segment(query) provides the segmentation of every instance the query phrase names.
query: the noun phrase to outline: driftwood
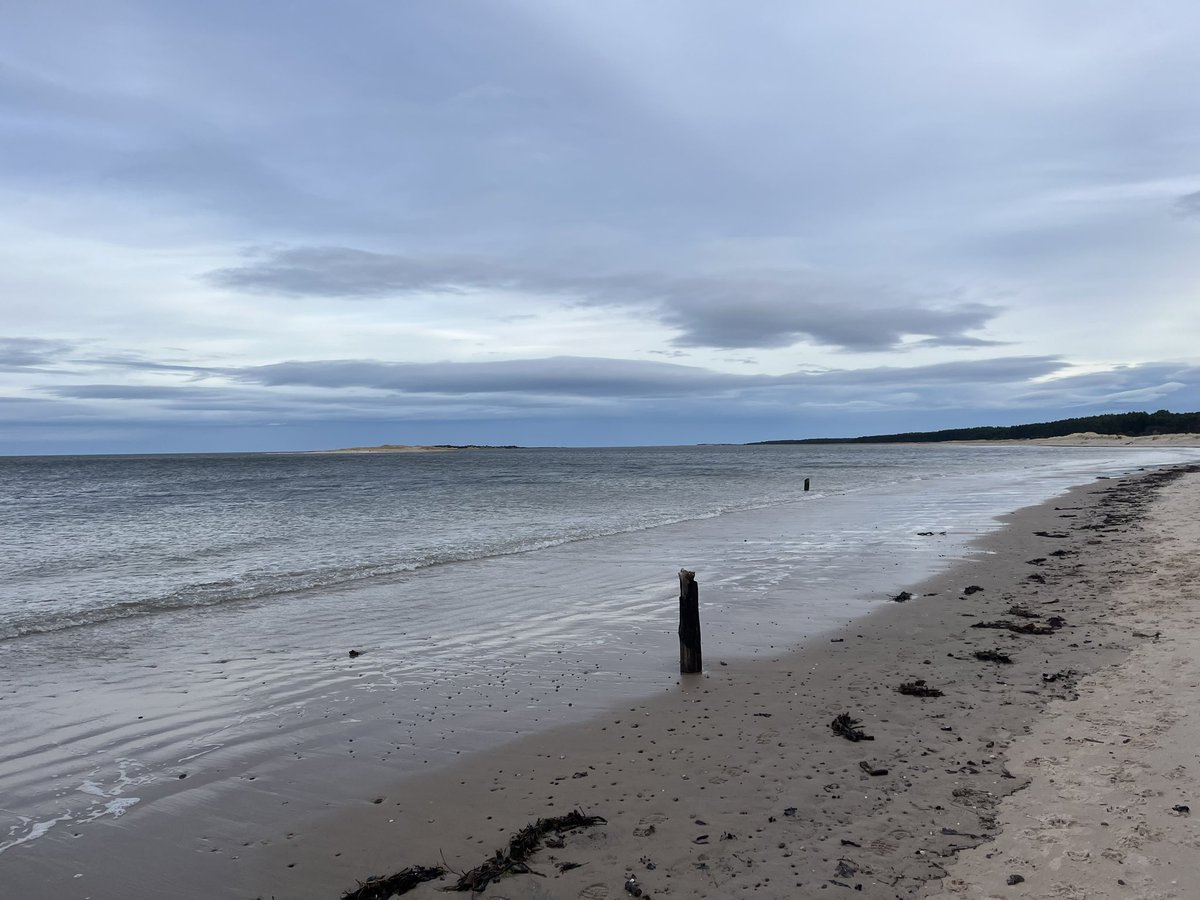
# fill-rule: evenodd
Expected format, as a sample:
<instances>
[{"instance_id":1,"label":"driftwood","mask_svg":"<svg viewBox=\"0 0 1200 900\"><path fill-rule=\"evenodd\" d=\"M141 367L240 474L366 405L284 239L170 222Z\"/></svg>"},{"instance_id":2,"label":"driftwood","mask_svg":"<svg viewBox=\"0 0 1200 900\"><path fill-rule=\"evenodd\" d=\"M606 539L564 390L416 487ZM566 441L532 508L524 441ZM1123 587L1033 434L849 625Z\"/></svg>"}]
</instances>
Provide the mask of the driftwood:
<instances>
[{"instance_id":1,"label":"driftwood","mask_svg":"<svg viewBox=\"0 0 1200 900\"><path fill-rule=\"evenodd\" d=\"M698 586L695 580L695 572L681 568L679 575L680 590L679 599L679 622L678 633L680 645L680 673L697 673L702 671L702 651L701 628L698 604Z\"/></svg>"},{"instance_id":2,"label":"driftwood","mask_svg":"<svg viewBox=\"0 0 1200 900\"><path fill-rule=\"evenodd\" d=\"M1041 618L1041 615L1021 606L1013 605L1007 610L1008 614L1029 619L1034 619Z\"/></svg>"},{"instance_id":3,"label":"driftwood","mask_svg":"<svg viewBox=\"0 0 1200 900\"><path fill-rule=\"evenodd\" d=\"M481 892L492 882L508 874L531 873L526 861L539 847L543 837L549 834L562 832L577 828L591 827L600 824L606 824L606 820L598 816L587 816L578 810L563 816L541 819L512 835L506 849L498 850L490 860L461 875L453 889L457 891Z\"/></svg>"},{"instance_id":4,"label":"driftwood","mask_svg":"<svg viewBox=\"0 0 1200 900\"><path fill-rule=\"evenodd\" d=\"M912 696L923 697L939 697L945 694L939 689L928 687L924 679L918 679L911 682L902 683L897 689L899 693Z\"/></svg>"},{"instance_id":5,"label":"driftwood","mask_svg":"<svg viewBox=\"0 0 1200 900\"><path fill-rule=\"evenodd\" d=\"M1043 625L1032 622L1016 623L1006 620L997 620L985 622L978 622L971 625L972 628L985 628L1005 630L1019 634L1032 635L1048 635L1054 633L1054 629L1048 625Z\"/></svg>"},{"instance_id":6,"label":"driftwood","mask_svg":"<svg viewBox=\"0 0 1200 900\"><path fill-rule=\"evenodd\" d=\"M859 726L861 720L852 718L847 712L839 715L831 722L831 727L834 733L854 742L867 740L872 742L875 737L865 734Z\"/></svg>"},{"instance_id":7,"label":"driftwood","mask_svg":"<svg viewBox=\"0 0 1200 900\"><path fill-rule=\"evenodd\" d=\"M983 661L1010 664L1013 662L1010 656L996 650L984 650L982 651L975 651L973 655L976 659Z\"/></svg>"},{"instance_id":8,"label":"driftwood","mask_svg":"<svg viewBox=\"0 0 1200 900\"><path fill-rule=\"evenodd\" d=\"M407 893L422 883L440 878L447 871L441 867L412 866L392 875L383 877L373 877L359 883L358 888L342 894L342 900L384 900Z\"/></svg>"}]
</instances>

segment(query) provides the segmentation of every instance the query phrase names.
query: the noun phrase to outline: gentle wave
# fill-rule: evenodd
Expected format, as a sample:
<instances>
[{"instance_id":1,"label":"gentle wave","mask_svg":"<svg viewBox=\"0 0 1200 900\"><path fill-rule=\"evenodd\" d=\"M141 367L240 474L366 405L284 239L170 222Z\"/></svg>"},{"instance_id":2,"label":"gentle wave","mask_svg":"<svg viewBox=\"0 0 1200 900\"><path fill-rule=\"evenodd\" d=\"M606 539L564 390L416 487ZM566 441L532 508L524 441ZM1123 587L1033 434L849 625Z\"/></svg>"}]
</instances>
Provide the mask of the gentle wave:
<instances>
[{"instance_id":1,"label":"gentle wave","mask_svg":"<svg viewBox=\"0 0 1200 900\"><path fill-rule=\"evenodd\" d=\"M372 563L314 571L272 573L258 578L252 575L221 581L191 584L165 595L97 606L60 614L42 614L25 618L16 616L0 625L0 641L170 612L242 602L253 602L324 589L334 589L370 581L380 581L439 566L537 551L595 539L639 532L688 521L716 518L728 513L763 509L802 501L790 500L785 503L761 503L738 505L676 517L660 517L606 530L581 531L559 537L517 541L478 550L428 554L420 559L389 563ZM83 571L88 567L81 563L67 571ZM814 499L823 495L816 491L809 496Z\"/></svg>"},{"instance_id":2,"label":"gentle wave","mask_svg":"<svg viewBox=\"0 0 1200 900\"><path fill-rule=\"evenodd\" d=\"M0 564L0 641L170 612L248 602L283 600L293 595L401 578L432 567L534 551L737 512L971 474L985 466L1020 477L1031 468L1049 473L1069 461L1097 458L1056 447L1051 455L1023 448L1000 450L884 447L782 448L719 447L618 450L555 450L397 457L227 457L0 460L0 542L7 550ZM803 493L803 479L811 475L817 490Z\"/></svg>"}]
</instances>

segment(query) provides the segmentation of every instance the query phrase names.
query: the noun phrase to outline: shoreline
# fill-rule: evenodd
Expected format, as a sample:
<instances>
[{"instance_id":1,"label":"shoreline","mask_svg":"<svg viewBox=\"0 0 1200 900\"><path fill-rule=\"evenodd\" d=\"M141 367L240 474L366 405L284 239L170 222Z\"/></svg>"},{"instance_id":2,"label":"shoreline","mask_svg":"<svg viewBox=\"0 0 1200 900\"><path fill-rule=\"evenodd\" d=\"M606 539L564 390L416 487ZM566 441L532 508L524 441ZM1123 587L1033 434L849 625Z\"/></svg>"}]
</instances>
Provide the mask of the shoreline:
<instances>
[{"instance_id":1,"label":"shoreline","mask_svg":"<svg viewBox=\"0 0 1200 900\"><path fill-rule=\"evenodd\" d=\"M718 646L706 646L707 672L657 697L629 703L588 723L563 726L472 757L466 764L396 781L381 795L363 796L372 781L345 773L326 816L289 816L286 808L297 789L280 784L274 814L227 793L212 797L195 821L187 804L170 804L130 826L140 848L137 858L102 857L103 840L74 843L70 860L37 841L28 855L0 857L0 871L19 891L94 898L136 895L152 885L171 885L177 897L336 897L369 875L446 861L457 870L479 865L515 831L542 816L563 815L577 807L609 824L567 837L564 848L541 851L530 864L548 877L520 876L495 884L480 897L618 897L631 873L646 896L795 896L831 883L862 884L864 896L916 896L944 872L948 852L986 834L962 797L987 803L1020 784L1002 774L1004 745L1037 719L1041 706L1064 693L1064 682L1043 683L1040 675L1073 669L1085 673L1122 659L1130 634L1096 622L1107 614L1100 594L1115 588L1140 552L1137 533L1104 518L1114 514L1113 489L1140 506L1157 474L1097 481L1004 518L1008 526L981 539L977 557L919 585L898 585L918 596L907 603L890 603L841 630L774 659L721 659ZM965 628L979 617L996 618L1014 601L1034 608L1053 591L1068 625L1053 636L1023 636ZM829 722L842 711L852 714L876 740L851 744L831 734ZM1022 648L1013 667L976 663L965 651L980 646ZM947 691L945 697L924 699L898 696L893 685L916 677ZM1077 557L1048 555L1059 549L1083 551L1089 567L1080 570ZM434 882L407 896L432 898L440 885ZM857 768L861 761L890 774L871 777ZM579 869L558 873L557 862L581 862ZM895 575L880 574L880 591L889 589ZM954 797L955 786L983 792ZM122 832L126 822L95 823ZM1065 538L1035 536L1033 531L1068 534ZM985 589L963 596L967 582Z\"/></svg>"},{"instance_id":2,"label":"shoreline","mask_svg":"<svg viewBox=\"0 0 1200 900\"><path fill-rule=\"evenodd\" d=\"M1025 785L1008 771L1008 744L1038 723L1049 702L1074 697L1076 681L1126 658L1140 638L1108 618L1107 599L1124 578L1144 549L1135 510L1147 505L1166 475L1104 479L1008 517L1006 528L981 540L982 555L910 589L917 598L882 609L821 640L771 661L742 661L726 666L710 655L705 675L682 680L677 694L636 703L591 724L561 728L483 755L456 769L401 783L378 804L347 805L314 830L268 846L254 869L260 896L334 897L366 877L444 861L456 871L479 865L514 832L538 818L578 810L605 818L608 825L567 835L562 849L543 849L531 863L545 878L521 874L488 887L481 898L618 897L631 874L644 896L789 896L843 884L868 897L919 896L938 887L959 851L995 837L1000 800ZM1066 618L1067 625L1050 636L1017 635L969 625L1002 617L1013 604ZM829 721L842 712L849 712L875 740L851 743L832 734ZM944 698L903 698L894 687L918 677L946 692ZM1015 660L1007 666L973 660L975 649L1001 649ZM425 884L406 896L432 899L448 881ZM858 764L889 771L885 776L868 776ZM555 871L564 861L580 867Z\"/></svg>"},{"instance_id":3,"label":"shoreline","mask_svg":"<svg viewBox=\"0 0 1200 900\"><path fill-rule=\"evenodd\" d=\"M725 665L710 657L705 675L681 680L679 693L636 704L589 725L567 727L499 750L456 770L399 785L374 811L349 809L333 815L321 830L269 850L261 862L279 878L257 886L288 897L335 896L368 876L444 861L456 871L479 865L514 832L538 818L578 810L607 819L607 825L566 835L564 848L540 850L531 865L547 877L519 875L492 885L481 898L618 897L631 874L644 896L794 896L841 885L869 897L919 896L939 885L958 851L995 837L1000 800L1025 784L1008 771L1007 745L1037 722L1049 702L1075 695L1074 681L1126 658L1135 640L1127 629L1108 624L1106 598L1124 579L1105 570L1130 568L1141 551L1139 514L1166 474L1101 480L1007 517L1007 527L979 541L984 554L912 588L915 599L883 608L826 639L774 660ZM1023 636L969 625L1000 617L1013 604L1064 616L1068 624L1051 636ZM828 723L847 711L876 739L852 744L832 734ZM919 677L946 692L939 698L902 697L893 687ZM1012 655L1013 665L977 662L969 653L997 647ZM422 885L407 897L433 898L449 880ZM858 769L861 762L889 774L874 777ZM556 873L559 862L581 863L578 868Z\"/></svg>"}]
</instances>

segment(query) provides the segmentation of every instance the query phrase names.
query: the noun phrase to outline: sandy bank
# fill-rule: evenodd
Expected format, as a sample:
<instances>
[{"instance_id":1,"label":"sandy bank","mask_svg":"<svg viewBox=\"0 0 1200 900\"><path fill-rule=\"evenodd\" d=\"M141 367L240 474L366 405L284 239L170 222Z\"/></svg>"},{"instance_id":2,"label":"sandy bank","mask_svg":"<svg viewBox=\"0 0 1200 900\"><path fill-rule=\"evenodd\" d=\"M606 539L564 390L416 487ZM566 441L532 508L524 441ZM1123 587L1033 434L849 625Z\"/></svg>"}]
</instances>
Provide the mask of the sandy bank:
<instances>
[{"instance_id":1,"label":"sandy bank","mask_svg":"<svg viewBox=\"0 0 1200 900\"><path fill-rule=\"evenodd\" d=\"M311 451L317 453L344 454L380 454L452 452L460 448L444 446L420 445L376 445L378 446L343 448L320 451Z\"/></svg>"},{"instance_id":2,"label":"sandy bank","mask_svg":"<svg viewBox=\"0 0 1200 900\"><path fill-rule=\"evenodd\" d=\"M1083 432L1059 437L1013 440L987 441L958 441L949 443L968 445L976 444L985 445L1036 445L1078 447L1130 447L1142 449L1150 447L1200 447L1200 434L1169 434L1136 436L1104 435L1093 432Z\"/></svg>"}]
</instances>

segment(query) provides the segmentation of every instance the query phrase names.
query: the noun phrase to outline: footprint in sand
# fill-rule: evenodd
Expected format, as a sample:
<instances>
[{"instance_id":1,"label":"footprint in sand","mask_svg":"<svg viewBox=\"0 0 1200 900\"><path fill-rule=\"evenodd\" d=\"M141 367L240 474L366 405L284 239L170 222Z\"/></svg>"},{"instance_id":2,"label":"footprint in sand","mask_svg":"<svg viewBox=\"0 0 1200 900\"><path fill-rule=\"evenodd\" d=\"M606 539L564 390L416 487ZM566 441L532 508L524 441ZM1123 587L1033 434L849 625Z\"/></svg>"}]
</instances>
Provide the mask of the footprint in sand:
<instances>
[{"instance_id":1,"label":"footprint in sand","mask_svg":"<svg viewBox=\"0 0 1200 900\"><path fill-rule=\"evenodd\" d=\"M887 856L893 854L897 849L896 845L882 839L876 839L870 842L871 849L876 853L882 856Z\"/></svg>"},{"instance_id":2,"label":"footprint in sand","mask_svg":"<svg viewBox=\"0 0 1200 900\"><path fill-rule=\"evenodd\" d=\"M756 743L762 745L775 743L779 737L779 733L775 731L765 731L756 738Z\"/></svg>"},{"instance_id":3,"label":"footprint in sand","mask_svg":"<svg viewBox=\"0 0 1200 900\"><path fill-rule=\"evenodd\" d=\"M580 892L578 896L580 900L606 900L610 895L610 891L608 886L602 883L597 883L584 888Z\"/></svg>"},{"instance_id":4,"label":"footprint in sand","mask_svg":"<svg viewBox=\"0 0 1200 900\"><path fill-rule=\"evenodd\" d=\"M634 836L645 837L654 834L658 826L667 821L667 816L660 814L650 814L640 819L632 832Z\"/></svg>"}]
</instances>

